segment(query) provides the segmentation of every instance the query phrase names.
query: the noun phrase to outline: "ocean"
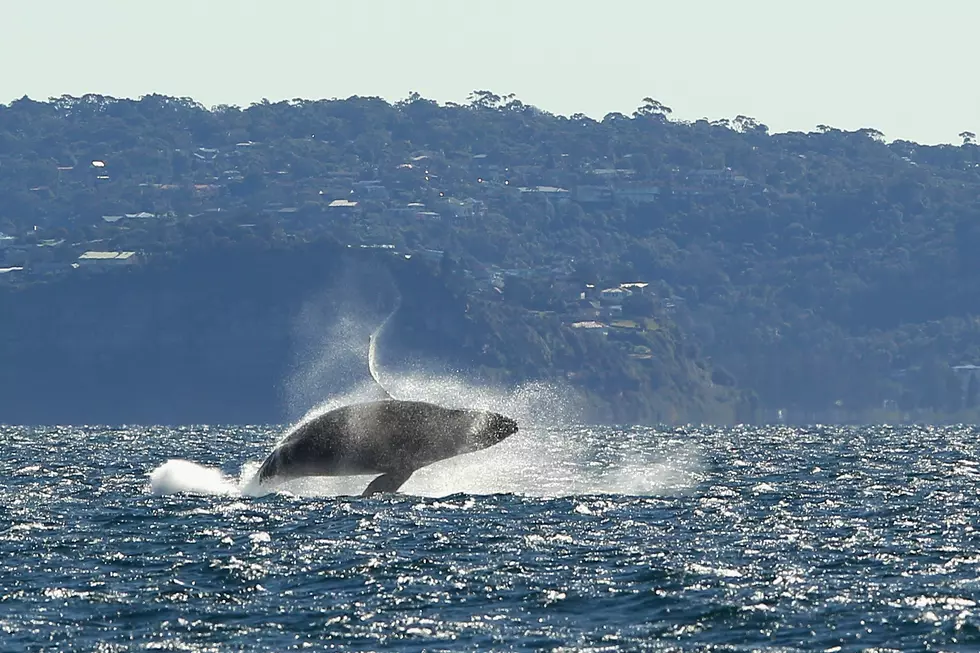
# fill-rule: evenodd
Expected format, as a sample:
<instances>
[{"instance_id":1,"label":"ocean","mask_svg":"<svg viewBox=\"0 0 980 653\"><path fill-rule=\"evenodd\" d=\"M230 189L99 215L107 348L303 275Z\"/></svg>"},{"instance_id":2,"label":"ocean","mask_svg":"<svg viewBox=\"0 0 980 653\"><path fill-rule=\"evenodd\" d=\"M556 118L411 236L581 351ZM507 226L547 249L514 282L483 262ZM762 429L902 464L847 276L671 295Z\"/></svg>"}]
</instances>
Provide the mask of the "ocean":
<instances>
[{"instance_id":1,"label":"ocean","mask_svg":"<svg viewBox=\"0 0 980 653\"><path fill-rule=\"evenodd\" d=\"M397 495L357 498L370 477L295 481L256 497L246 481L281 433L281 428L244 426L126 427L0 427L0 651L43 651L531 650L592 651L980 651L980 510L980 444L974 427L762 427L758 428L530 427L491 449L441 462L416 473Z\"/></svg>"}]
</instances>

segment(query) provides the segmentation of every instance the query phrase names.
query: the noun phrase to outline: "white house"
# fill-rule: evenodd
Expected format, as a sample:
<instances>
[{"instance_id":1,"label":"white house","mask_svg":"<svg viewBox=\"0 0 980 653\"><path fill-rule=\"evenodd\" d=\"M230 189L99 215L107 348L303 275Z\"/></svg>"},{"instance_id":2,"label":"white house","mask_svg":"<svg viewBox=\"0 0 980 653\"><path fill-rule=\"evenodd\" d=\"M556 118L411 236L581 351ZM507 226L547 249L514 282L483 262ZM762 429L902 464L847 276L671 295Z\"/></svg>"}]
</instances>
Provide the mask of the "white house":
<instances>
[{"instance_id":1,"label":"white house","mask_svg":"<svg viewBox=\"0 0 980 653\"><path fill-rule=\"evenodd\" d=\"M611 288L603 289L600 294L600 297L602 301L615 305L622 303L623 299L631 294L629 290L618 288Z\"/></svg>"},{"instance_id":2,"label":"white house","mask_svg":"<svg viewBox=\"0 0 980 653\"><path fill-rule=\"evenodd\" d=\"M79 256L78 263L84 266L107 265L117 266L122 265L132 265L137 263L139 259L136 252L132 251L88 251Z\"/></svg>"},{"instance_id":3,"label":"white house","mask_svg":"<svg viewBox=\"0 0 980 653\"><path fill-rule=\"evenodd\" d=\"M571 197L571 194L569 190L563 188L551 186L535 186L533 187L520 187L518 190L523 194L532 194L541 195L553 199L566 199Z\"/></svg>"},{"instance_id":4,"label":"white house","mask_svg":"<svg viewBox=\"0 0 980 653\"><path fill-rule=\"evenodd\" d=\"M644 294L649 284L648 282L629 282L625 283L621 283L620 288L632 293L640 294Z\"/></svg>"}]
</instances>

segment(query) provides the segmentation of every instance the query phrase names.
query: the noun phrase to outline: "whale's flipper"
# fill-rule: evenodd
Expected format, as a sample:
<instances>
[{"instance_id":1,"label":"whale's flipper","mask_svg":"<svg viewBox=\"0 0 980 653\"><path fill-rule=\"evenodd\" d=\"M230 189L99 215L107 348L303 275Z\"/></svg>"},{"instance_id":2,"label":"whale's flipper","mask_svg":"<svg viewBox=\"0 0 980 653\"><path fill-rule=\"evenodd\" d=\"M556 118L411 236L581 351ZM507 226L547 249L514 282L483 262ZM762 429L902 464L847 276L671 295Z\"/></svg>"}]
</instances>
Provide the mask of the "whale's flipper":
<instances>
[{"instance_id":1,"label":"whale's flipper","mask_svg":"<svg viewBox=\"0 0 980 653\"><path fill-rule=\"evenodd\" d=\"M391 472L382 475L374 479L361 494L361 497L367 497L377 493L391 493L397 491L402 484L407 481L413 472L413 470Z\"/></svg>"},{"instance_id":2,"label":"whale's flipper","mask_svg":"<svg viewBox=\"0 0 980 653\"><path fill-rule=\"evenodd\" d=\"M376 351L376 342L375 335L373 334L368 337L368 365L370 374L375 383L386 399L394 399L390 393L384 388L380 381L375 363Z\"/></svg>"}]
</instances>

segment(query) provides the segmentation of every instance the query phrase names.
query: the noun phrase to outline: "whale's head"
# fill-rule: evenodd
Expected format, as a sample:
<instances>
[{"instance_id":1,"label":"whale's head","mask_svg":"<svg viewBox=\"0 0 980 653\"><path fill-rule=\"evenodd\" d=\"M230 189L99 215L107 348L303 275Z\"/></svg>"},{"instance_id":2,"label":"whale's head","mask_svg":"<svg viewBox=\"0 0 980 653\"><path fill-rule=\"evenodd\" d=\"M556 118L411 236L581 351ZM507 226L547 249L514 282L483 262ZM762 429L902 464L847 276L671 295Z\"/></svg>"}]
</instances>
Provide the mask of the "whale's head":
<instances>
[{"instance_id":1,"label":"whale's head","mask_svg":"<svg viewBox=\"0 0 980 653\"><path fill-rule=\"evenodd\" d=\"M485 438L489 440L490 444L495 444L518 432L519 428L517 422L513 419L498 413L490 413L487 426Z\"/></svg>"},{"instance_id":2,"label":"whale's head","mask_svg":"<svg viewBox=\"0 0 980 653\"><path fill-rule=\"evenodd\" d=\"M518 431L518 423L513 419L498 413L486 411L472 411L474 418L473 427L470 431L469 436L468 449L472 451L483 449L497 444Z\"/></svg>"}]
</instances>

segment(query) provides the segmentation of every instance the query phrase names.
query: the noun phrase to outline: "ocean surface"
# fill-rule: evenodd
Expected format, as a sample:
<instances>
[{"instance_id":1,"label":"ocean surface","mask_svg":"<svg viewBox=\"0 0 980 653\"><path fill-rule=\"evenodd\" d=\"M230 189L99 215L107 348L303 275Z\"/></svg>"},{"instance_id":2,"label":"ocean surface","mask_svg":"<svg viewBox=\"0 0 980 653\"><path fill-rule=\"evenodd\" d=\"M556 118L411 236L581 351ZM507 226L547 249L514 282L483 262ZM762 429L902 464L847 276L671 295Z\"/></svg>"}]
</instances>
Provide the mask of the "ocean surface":
<instances>
[{"instance_id":1,"label":"ocean surface","mask_svg":"<svg viewBox=\"0 0 980 653\"><path fill-rule=\"evenodd\" d=\"M0 651L147 650L214 651L359 650L948 651L980 651L980 443L973 427L654 428L532 427L491 449L436 464L414 475L399 495L357 498L370 477L297 481L258 497L249 492L247 480L281 433L274 427L189 426L185 427L0 427Z\"/></svg>"}]
</instances>

